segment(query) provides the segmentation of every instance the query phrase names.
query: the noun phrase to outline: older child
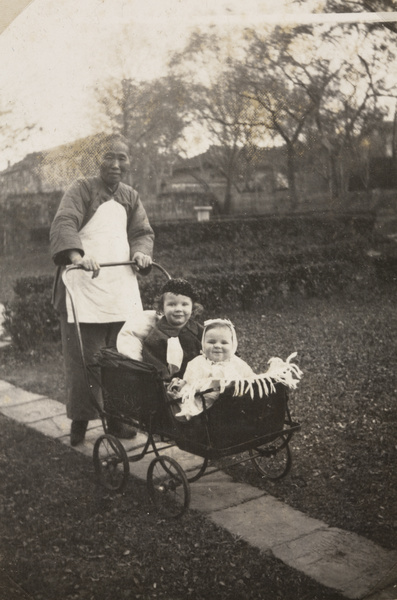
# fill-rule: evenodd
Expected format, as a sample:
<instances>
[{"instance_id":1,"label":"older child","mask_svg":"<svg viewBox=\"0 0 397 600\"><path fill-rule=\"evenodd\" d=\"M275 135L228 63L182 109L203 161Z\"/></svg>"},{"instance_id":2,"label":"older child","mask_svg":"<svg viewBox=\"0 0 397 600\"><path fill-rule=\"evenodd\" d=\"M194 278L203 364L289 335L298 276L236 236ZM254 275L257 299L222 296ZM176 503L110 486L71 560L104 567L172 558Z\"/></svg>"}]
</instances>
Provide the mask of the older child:
<instances>
[{"instance_id":1,"label":"older child","mask_svg":"<svg viewBox=\"0 0 397 600\"><path fill-rule=\"evenodd\" d=\"M205 322L202 340L202 354L189 362L186 368L183 381L173 380L171 387L171 395L181 397L181 411L175 415L179 417L183 416L189 419L203 411L202 399L195 393L201 390L220 387L220 380L227 381L234 381L254 376L254 372L249 365L235 354L237 347L236 333L233 325L229 320L221 319L214 319ZM210 407L219 395L219 391L215 391L205 394L206 408Z\"/></svg>"},{"instance_id":2,"label":"older child","mask_svg":"<svg viewBox=\"0 0 397 600\"><path fill-rule=\"evenodd\" d=\"M157 303L157 310L161 317L143 341L142 355L143 361L153 364L158 369L165 380L169 380L175 375L183 376L187 363L200 353L203 327L193 319L202 311L202 307L197 301L197 295L190 283L184 279L170 279L163 287Z\"/></svg>"}]
</instances>

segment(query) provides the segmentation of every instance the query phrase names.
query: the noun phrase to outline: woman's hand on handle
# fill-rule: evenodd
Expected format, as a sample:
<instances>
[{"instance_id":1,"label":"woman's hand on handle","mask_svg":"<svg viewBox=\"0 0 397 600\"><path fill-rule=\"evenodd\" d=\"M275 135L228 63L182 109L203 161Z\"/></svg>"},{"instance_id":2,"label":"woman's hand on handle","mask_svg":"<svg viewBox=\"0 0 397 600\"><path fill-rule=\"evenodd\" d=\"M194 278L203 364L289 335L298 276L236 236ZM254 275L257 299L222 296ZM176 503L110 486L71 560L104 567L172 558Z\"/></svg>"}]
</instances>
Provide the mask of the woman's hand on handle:
<instances>
[{"instance_id":1,"label":"woman's hand on handle","mask_svg":"<svg viewBox=\"0 0 397 600\"><path fill-rule=\"evenodd\" d=\"M149 268L152 264L152 259L150 256L138 251L133 254L132 261L136 262L136 264L139 270L141 270Z\"/></svg>"},{"instance_id":2,"label":"woman's hand on handle","mask_svg":"<svg viewBox=\"0 0 397 600\"><path fill-rule=\"evenodd\" d=\"M69 253L69 257L73 265L78 266L86 271L93 271L92 278L96 278L99 274L100 270L100 266L94 257L84 256L84 257L77 251L72 251Z\"/></svg>"}]
</instances>

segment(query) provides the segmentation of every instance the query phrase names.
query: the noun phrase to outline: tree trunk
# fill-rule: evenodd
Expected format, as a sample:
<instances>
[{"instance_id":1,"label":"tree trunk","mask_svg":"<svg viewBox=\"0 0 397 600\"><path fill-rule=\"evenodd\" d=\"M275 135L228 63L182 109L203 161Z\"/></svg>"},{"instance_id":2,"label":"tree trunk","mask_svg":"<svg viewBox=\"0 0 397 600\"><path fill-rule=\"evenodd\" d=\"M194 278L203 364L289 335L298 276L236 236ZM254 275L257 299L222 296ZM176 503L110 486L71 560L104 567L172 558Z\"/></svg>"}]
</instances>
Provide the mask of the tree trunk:
<instances>
[{"instance_id":1,"label":"tree trunk","mask_svg":"<svg viewBox=\"0 0 397 600\"><path fill-rule=\"evenodd\" d=\"M224 201L223 212L226 216L231 214L232 204L231 182L230 178L227 178L226 183L226 188L224 197Z\"/></svg>"},{"instance_id":2,"label":"tree trunk","mask_svg":"<svg viewBox=\"0 0 397 600\"><path fill-rule=\"evenodd\" d=\"M394 175L394 184L396 187L397 183L397 102L395 106L395 107L393 123L393 130L392 153L393 171Z\"/></svg>"},{"instance_id":3,"label":"tree trunk","mask_svg":"<svg viewBox=\"0 0 397 600\"><path fill-rule=\"evenodd\" d=\"M330 198L334 200L342 198L344 194L347 190L347 180L344 166L343 159L340 152L331 152L329 156L329 166Z\"/></svg>"},{"instance_id":4,"label":"tree trunk","mask_svg":"<svg viewBox=\"0 0 397 600\"><path fill-rule=\"evenodd\" d=\"M296 186L295 167L295 153L294 148L292 144L287 144L287 174L289 190L290 198L290 204L291 210L296 210L298 203L298 195Z\"/></svg>"},{"instance_id":5,"label":"tree trunk","mask_svg":"<svg viewBox=\"0 0 397 600\"><path fill-rule=\"evenodd\" d=\"M331 200L335 199L339 197L339 186L338 175L337 160L337 156L333 153L329 151L329 191Z\"/></svg>"}]
</instances>

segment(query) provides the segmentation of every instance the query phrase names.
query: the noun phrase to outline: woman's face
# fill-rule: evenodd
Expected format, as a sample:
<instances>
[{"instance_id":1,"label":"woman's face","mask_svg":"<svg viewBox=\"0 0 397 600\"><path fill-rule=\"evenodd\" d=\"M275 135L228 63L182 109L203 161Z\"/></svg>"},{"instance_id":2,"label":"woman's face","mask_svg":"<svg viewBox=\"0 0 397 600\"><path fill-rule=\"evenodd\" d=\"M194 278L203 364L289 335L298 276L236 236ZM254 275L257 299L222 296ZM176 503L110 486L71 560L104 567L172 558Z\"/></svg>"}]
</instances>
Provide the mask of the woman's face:
<instances>
[{"instance_id":1,"label":"woman's face","mask_svg":"<svg viewBox=\"0 0 397 600\"><path fill-rule=\"evenodd\" d=\"M206 331L203 342L203 351L206 357L213 362L222 362L230 359L233 354L232 332L228 326L217 326Z\"/></svg>"},{"instance_id":2,"label":"woman's face","mask_svg":"<svg viewBox=\"0 0 397 600\"><path fill-rule=\"evenodd\" d=\"M181 329L188 321L192 315L193 303L190 297L179 294L175 294L171 292L167 292L164 294L163 305L163 309L164 315L168 323Z\"/></svg>"},{"instance_id":3,"label":"woman's face","mask_svg":"<svg viewBox=\"0 0 397 600\"><path fill-rule=\"evenodd\" d=\"M108 186L112 188L117 185L124 178L130 167L130 162L128 154L128 148L121 142L114 142L107 147L104 152L101 160L100 169L100 173L103 180Z\"/></svg>"}]
</instances>

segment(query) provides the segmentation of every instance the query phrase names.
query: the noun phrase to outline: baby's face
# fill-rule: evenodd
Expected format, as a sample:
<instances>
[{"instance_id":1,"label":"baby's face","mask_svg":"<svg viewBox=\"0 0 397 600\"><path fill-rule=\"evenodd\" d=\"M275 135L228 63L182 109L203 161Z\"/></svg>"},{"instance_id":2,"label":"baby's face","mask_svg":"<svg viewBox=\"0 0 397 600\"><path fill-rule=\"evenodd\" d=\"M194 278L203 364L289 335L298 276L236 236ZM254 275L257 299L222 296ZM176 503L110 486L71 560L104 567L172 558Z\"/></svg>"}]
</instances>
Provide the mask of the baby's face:
<instances>
[{"instance_id":1,"label":"baby's face","mask_svg":"<svg viewBox=\"0 0 397 600\"><path fill-rule=\"evenodd\" d=\"M169 324L181 328L185 325L192 315L193 304L192 299L187 296L170 292L166 292L164 296L163 307L164 316Z\"/></svg>"},{"instance_id":2,"label":"baby's face","mask_svg":"<svg viewBox=\"0 0 397 600\"><path fill-rule=\"evenodd\" d=\"M220 362L230 359L233 353L232 342L232 333L228 326L218 326L206 331L202 345L205 356L213 362Z\"/></svg>"}]
</instances>

